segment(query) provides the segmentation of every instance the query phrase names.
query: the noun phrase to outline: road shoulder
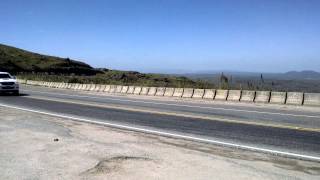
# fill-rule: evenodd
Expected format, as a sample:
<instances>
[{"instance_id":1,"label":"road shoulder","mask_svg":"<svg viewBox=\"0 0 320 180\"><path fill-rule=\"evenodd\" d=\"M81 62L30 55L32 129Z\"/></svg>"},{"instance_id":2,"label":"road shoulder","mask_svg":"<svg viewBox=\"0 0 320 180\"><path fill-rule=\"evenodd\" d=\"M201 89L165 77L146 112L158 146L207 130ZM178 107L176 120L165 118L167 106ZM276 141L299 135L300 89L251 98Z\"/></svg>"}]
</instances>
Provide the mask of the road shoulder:
<instances>
[{"instance_id":1,"label":"road shoulder","mask_svg":"<svg viewBox=\"0 0 320 180\"><path fill-rule=\"evenodd\" d=\"M219 179L318 179L320 174L319 164L311 162L281 158L263 154L237 150L198 143L121 130L85 123L81 123L54 117L0 107L0 179L109 179L142 179L197 179L212 179L212 177Z\"/></svg>"}]
</instances>

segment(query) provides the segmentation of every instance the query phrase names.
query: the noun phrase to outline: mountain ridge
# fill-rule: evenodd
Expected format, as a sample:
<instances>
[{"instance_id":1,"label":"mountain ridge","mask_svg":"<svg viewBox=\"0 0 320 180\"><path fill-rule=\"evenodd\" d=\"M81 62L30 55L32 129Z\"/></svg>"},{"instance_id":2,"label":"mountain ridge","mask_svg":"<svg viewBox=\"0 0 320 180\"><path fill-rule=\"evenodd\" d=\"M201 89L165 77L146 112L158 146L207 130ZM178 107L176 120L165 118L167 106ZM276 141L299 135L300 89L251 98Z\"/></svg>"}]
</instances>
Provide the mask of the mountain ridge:
<instances>
[{"instance_id":1,"label":"mountain ridge","mask_svg":"<svg viewBox=\"0 0 320 180\"><path fill-rule=\"evenodd\" d=\"M100 72L88 65L88 64L75 60L67 58L63 58L55 56L45 55L36 53L4 44L0 44L0 71L7 71L13 73L38 73L61 74L76 74L93 75Z\"/></svg>"}]
</instances>

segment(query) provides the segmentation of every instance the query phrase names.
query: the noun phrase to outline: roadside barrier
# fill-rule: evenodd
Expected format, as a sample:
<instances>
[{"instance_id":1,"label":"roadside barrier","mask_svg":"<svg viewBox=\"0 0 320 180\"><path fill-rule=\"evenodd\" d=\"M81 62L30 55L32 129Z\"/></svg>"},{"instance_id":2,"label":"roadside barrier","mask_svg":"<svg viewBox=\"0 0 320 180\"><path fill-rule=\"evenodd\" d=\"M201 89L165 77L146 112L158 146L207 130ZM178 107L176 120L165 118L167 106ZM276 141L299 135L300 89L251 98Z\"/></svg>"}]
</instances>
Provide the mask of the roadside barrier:
<instances>
[{"instance_id":1,"label":"roadside barrier","mask_svg":"<svg viewBox=\"0 0 320 180\"><path fill-rule=\"evenodd\" d=\"M64 83L57 83L55 86L55 88L62 88L63 84Z\"/></svg>"},{"instance_id":2,"label":"roadside barrier","mask_svg":"<svg viewBox=\"0 0 320 180\"><path fill-rule=\"evenodd\" d=\"M302 92L288 92L287 95L287 99L286 104L295 105L301 105L303 104L303 100L304 96Z\"/></svg>"},{"instance_id":3,"label":"roadside barrier","mask_svg":"<svg viewBox=\"0 0 320 180\"><path fill-rule=\"evenodd\" d=\"M82 84L81 88L79 90L85 91L84 90L86 89L87 85L88 84Z\"/></svg>"},{"instance_id":4,"label":"roadside barrier","mask_svg":"<svg viewBox=\"0 0 320 180\"><path fill-rule=\"evenodd\" d=\"M275 92L273 91L271 92L270 103L275 104L284 104L286 103L287 93L285 92Z\"/></svg>"},{"instance_id":5,"label":"roadside barrier","mask_svg":"<svg viewBox=\"0 0 320 180\"><path fill-rule=\"evenodd\" d=\"M78 90L85 91L87 87L87 84L83 84L81 88Z\"/></svg>"},{"instance_id":6,"label":"roadside barrier","mask_svg":"<svg viewBox=\"0 0 320 180\"><path fill-rule=\"evenodd\" d=\"M66 83L61 83L61 86L57 87L63 89L64 89L66 85Z\"/></svg>"},{"instance_id":7,"label":"roadside barrier","mask_svg":"<svg viewBox=\"0 0 320 180\"><path fill-rule=\"evenodd\" d=\"M255 100L254 102L261 103L269 103L270 97L270 91L256 91L256 95Z\"/></svg>"},{"instance_id":8,"label":"roadside barrier","mask_svg":"<svg viewBox=\"0 0 320 180\"><path fill-rule=\"evenodd\" d=\"M86 84L82 84L79 89L80 91L84 91L86 87Z\"/></svg>"},{"instance_id":9,"label":"roadside barrier","mask_svg":"<svg viewBox=\"0 0 320 180\"><path fill-rule=\"evenodd\" d=\"M85 91L89 91L93 85L94 84L87 84L86 87Z\"/></svg>"},{"instance_id":10,"label":"roadside barrier","mask_svg":"<svg viewBox=\"0 0 320 180\"><path fill-rule=\"evenodd\" d=\"M79 85L75 83L71 83L71 85L70 89L75 90L76 86L77 86Z\"/></svg>"},{"instance_id":11,"label":"roadside barrier","mask_svg":"<svg viewBox=\"0 0 320 180\"><path fill-rule=\"evenodd\" d=\"M123 86L121 85L117 85L116 88L115 92L117 93L121 93Z\"/></svg>"},{"instance_id":12,"label":"roadside barrier","mask_svg":"<svg viewBox=\"0 0 320 180\"><path fill-rule=\"evenodd\" d=\"M215 97L216 90L214 89L205 89L203 97L203 99L209 99L213 100Z\"/></svg>"},{"instance_id":13,"label":"roadside barrier","mask_svg":"<svg viewBox=\"0 0 320 180\"><path fill-rule=\"evenodd\" d=\"M147 95L150 96L155 96L157 89L156 87L150 87Z\"/></svg>"},{"instance_id":14,"label":"roadside barrier","mask_svg":"<svg viewBox=\"0 0 320 180\"><path fill-rule=\"evenodd\" d=\"M182 88L175 88L173 95L173 97L182 97L184 89Z\"/></svg>"},{"instance_id":15,"label":"roadside barrier","mask_svg":"<svg viewBox=\"0 0 320 180\"><path fill-rule=\"evenodd\" d=\"M315 106L320 106L320 93L305 93L304 96L304 105Z\"/></svg>"},{"instance_id":16,"label":"roadside barrier","mask_svg":"<svg viewBox=\"0 0 320 180\"><path fill-rule=\"evenodd\" d=\"M228 90L224 90L218 89L220 90L216 90L216 94L214 100L219 100L223 101L227 100L228 94Z\"/></svg>"},{"instance_id":17,"label":"roadside barrier","mask_svg":"<svg viewBox=\"0 0 320 180\"><path fill-rule=\"evenodd\" d=\"M93 91L99 91L99 90L101 87L101 85L97 84L96 85Z\"/></svg>"},{"instance_id":18,"label":"roadside barrier","mask_svg":"<svg viewBox=\"0 0 320 180\"><path fill-rule=\"evenodd\" d=\"M72 85L72 83L68 83L68 86L65 88L70 89L71 89Z\"/></svg>"},{"instance_id":19,"label":"roadside barrier","mask_svg":"<svg viewBox=\"0 0 320 180\"><path fill-rule=\"evenodd\" d=\"M91 89L90 87L89 91L94 91L96 86L96 84L92 84Z\"/></svg>"},{"instance_id":20,"label":"roadside barrier","mask_svg":"<svg viewBox=\"0 0 320 180\"><path fill-rule=\"evenodd\" d=\"M134 92L135 87L133 86L129 86L127 93L128 94L133 94Z\"/></svg>"},{"instance_id":21,"label":"roadside barrier","mask_svg":"<svg viewBox=\"0 0 320 180\"><path fill-rule=\"evenodd\" d=\"M134 90L133 94L138 95L141 93L142 87L138 86L136 86Z\"/></svg>"},{"instance_id":22,"label":"roadside barrier","mask_svg":"<svg viewBox=\"0 0 320 180\"><path fill-rule=\"evenodd\" d=\"M115 85L110 85L110 90L107 92L111 93L115 93L116 91L117 86Z\"/></svg>"},{"instance_id":23,"label":"roadside barrier","mask_svg":"<svg viewBox=\"0 0 320 180\"><path fill-rule=\"evenodd\" d=\"M129 86L123 86L121 90L121 93L127 93Z\"/></svg>"},{"instance_id":24,"label":"roadside barrier","mask_svg":"<svg viewBox=\"0 0 320 180\"><path fill-rule=\"evenodd\" d=\"M147 95L149 90L149 87L142 87L142 89L140 93L140 95Z\"/></svg>"},{"instance_id":25,"label":"roadside barrier","mask_svg":"<svg viewBox=\"0 0 320 180\"><path fill-rule=\"evenodd\" d=\"M99 92L103 92L106 87L106 85L100 85L100 87L98 91Z\"/></svg>"},{"instance_id":26,"label":"roadside barrier","mask_svg":"<svg viewBox=\"0 0 320 180\"><path fill-rule=\"evenodd\" d=\"M202 99L204 95L205 91L205 89L194 89L193 95L192 98L197 98Z\"/></svg>"},{"instance_id":27,"label":"roadside barrier","mask_svg":"<svg viewBox=\"0 0 320 180\"><path fill-rule=\"evenodd\" d=\"M78 90L78 88L82 85L77 83L76 85L75 83L74 90Z\"/></svg>"},{"instance_id":28,"label":"roadside barrier","mask_svg":"<svg viewBox=\"0 0 320 180\"><path fill-rule=\"evenodd\" d=\"M72 85L71 83L68 83L67 89L71 89Z\"/></svg>"},{"instance_id":29,"label":"roadside barrier","mask_svg":"<svg viewBox=\"0 0 320 180\"><path fill-rule=\"evenodd\" d=\"M255 98L255 91L243 90L242 91L242 92L240 100L242 102L253 102Z\"/></svg>"},{"instance_id":30,"label":"roadside barrier","mask_svg":"<svg viewBox=\"0 0 320 180\"><path fill-rule=\"evenodd\" d=\"M229 90L227 100L230 101L240 101L241 95L241 90Z\"/></svg>"},{"instance_id":31,"label":"roadside barrier","mask_svg":"<svg viewBox=\"0 0 320 180\"><path fill-rule=\"evenodd\" d=\"M320 93L287 92L254 91L246 90L226 90L204 89L181 88L161 87L152 87L130 86L113 85L91 84L87 84L56 82L35 81L31 80L24 80L18 79L18 82L23 83L27 85L42 86L53 88L66 89L76 90L91 91L114 93L125 93L138 95L159 96L173 97L194 98L213 100L222 100L248 102L266 103L277 104L299 105L312 106L320 106Z\"/></svg>"},{"instance_id":32,"label":"roadside barrier","mask_svg":"<svg viewBox=\"0 0 320 180\"><path fill-rule=\"evenodd\" d=\"M66 83L60 83L60 85L56 88L63 88L64 87Z\"/></svg>"},{"instance_id":33,"label":"roadside barrier","mask_svg":"<svg viewBox=\"0 0 320 180\"><path fill-rule=\"evenodd\" d=\"M111 85L106 85L106 86L103 92L109 92L111 88Z\"/></svg>"},{"instance_id":34,"label":"roadside barrier","mask_svg":"<svg viewBox=\"0 0 320 180\"><path fill-rule=\"evenodd\" d=\"M70 89L74 90L75 89L75 85L77 84L71 83Z\"/></svg>"},{"instance_id":35,"label":"roadside barrier","mask_svg":"<svg viewBox=\"0 0 320 180\"><path fill-rule=\"evenodd\" d=\"M76 90L81 90L84 85L85 84L80 84Z\"/></svg>"},{"instance_id":36,"label":"roadside barrier","mask_svg":"<svg viewBox=\"0 0 320 180\"><path fill-rule=\"evenodd\" d=\"M26 84L27 82L27 80L23 79L17 79L18 83L22 84Z\"/></svg>"},{"instance_id":37,"label":"roadside barrier","mask_svg":"<svg viewBox=\"0 0 320 180\"><path fill-rule=\"evenodd\" d=\"M165 87L158 87L155 95L158 96L164 96L165 91Z\"/></svg>"},{"instance_id":38,"label":"roadside barrier","mask_svg":"<svg viewBox=\"0 0 320 180\"><path fill-rule=\"evenodd\" d=\"M75 90L75 88L77 84L73 83L71 83L71 85L70 89Z\"/></svg>"},{"instance_id":39,"label":"roadside barrier","mask_svg":"<svg viewBox=\"0 0 320 180\"><path fill-rule=\"evenodd\" d=\"M164 96L168 97L172 97L175 89L173 88L168 88L168 86L165 90Z\"/></svg>"},{"instance_id":40,"label":"roadside barrier","mask_svg":"<svg viewBox=\"0 0 320 180\"><path fill-rule=\"evenodd\" d=\"M194 89L190 88L184 88L183 94L182 97L185 98L191 98L193 95Z\"/></svg>"},{"instance_id":41,"label":"roadside barrier","mask_svg":"<svg viewBox=\"0 0 320 180\"><path fill-rule=\"evenodd\" d=\"M84 90L86 88L86 84L81 84L81 87L80 85L79 90Z\"/></svg>"}]
</instances>

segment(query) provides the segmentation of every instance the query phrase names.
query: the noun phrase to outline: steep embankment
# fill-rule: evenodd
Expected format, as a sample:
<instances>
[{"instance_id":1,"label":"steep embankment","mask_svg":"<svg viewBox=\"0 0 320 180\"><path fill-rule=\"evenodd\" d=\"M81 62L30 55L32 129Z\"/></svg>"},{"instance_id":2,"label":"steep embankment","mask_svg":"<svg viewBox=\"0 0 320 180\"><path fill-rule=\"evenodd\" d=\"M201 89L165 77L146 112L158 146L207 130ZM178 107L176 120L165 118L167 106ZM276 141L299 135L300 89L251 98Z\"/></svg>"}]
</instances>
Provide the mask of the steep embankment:
<instances>
[{"instance_id":1,"label":"steep embankment","mask_svg":"<svg viewBox=\"0 0 320 180\"><path fill-rule=\"evenodd\" d=\"M72 74L70 73L78 74L93 75L97 73L97 70L93 69L90 65L78 61L72 60L68 58L63 58L51 56L44 55L31 52L10 46L0 44L0 71L8 71L12 73L18 73L22 72L26 73L30 72L41 73L43 72L51 74Z\"/></svg>"}]
</instances>

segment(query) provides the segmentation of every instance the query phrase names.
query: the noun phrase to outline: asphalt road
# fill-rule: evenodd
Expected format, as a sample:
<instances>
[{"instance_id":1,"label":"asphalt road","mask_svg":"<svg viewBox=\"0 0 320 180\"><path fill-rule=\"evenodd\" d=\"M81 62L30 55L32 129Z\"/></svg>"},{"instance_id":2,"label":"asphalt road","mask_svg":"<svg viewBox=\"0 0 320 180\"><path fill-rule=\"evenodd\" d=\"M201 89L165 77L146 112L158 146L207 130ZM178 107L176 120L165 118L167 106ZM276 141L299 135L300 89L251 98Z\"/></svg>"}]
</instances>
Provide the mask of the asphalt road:
<instances>
[{"instance_id":1,"label":"asphalt road","mask_svg":"<svg viewBox=\"0 0 320 180\"><path fill-rule=\"evenodd\" d=\"M190 136L218 141L262 148L317 157L320 157L320 111L293 107L277 106L273 107L269 106L264 106L237 104L230 104L210 102L195 102L165 99L165 100L124 96L83 94L78 92L36 87L23 87L24 96L17 97L13 96L0 96L0 104L8 105L76 117L79 117L98 121L115 123L130 126ZM173 113L176 115L169 115L166 113ZM303 128L305 129L295 129L295 127ZM125 108L131 108L127 111Z\"/></svg>"}]
</instances>

